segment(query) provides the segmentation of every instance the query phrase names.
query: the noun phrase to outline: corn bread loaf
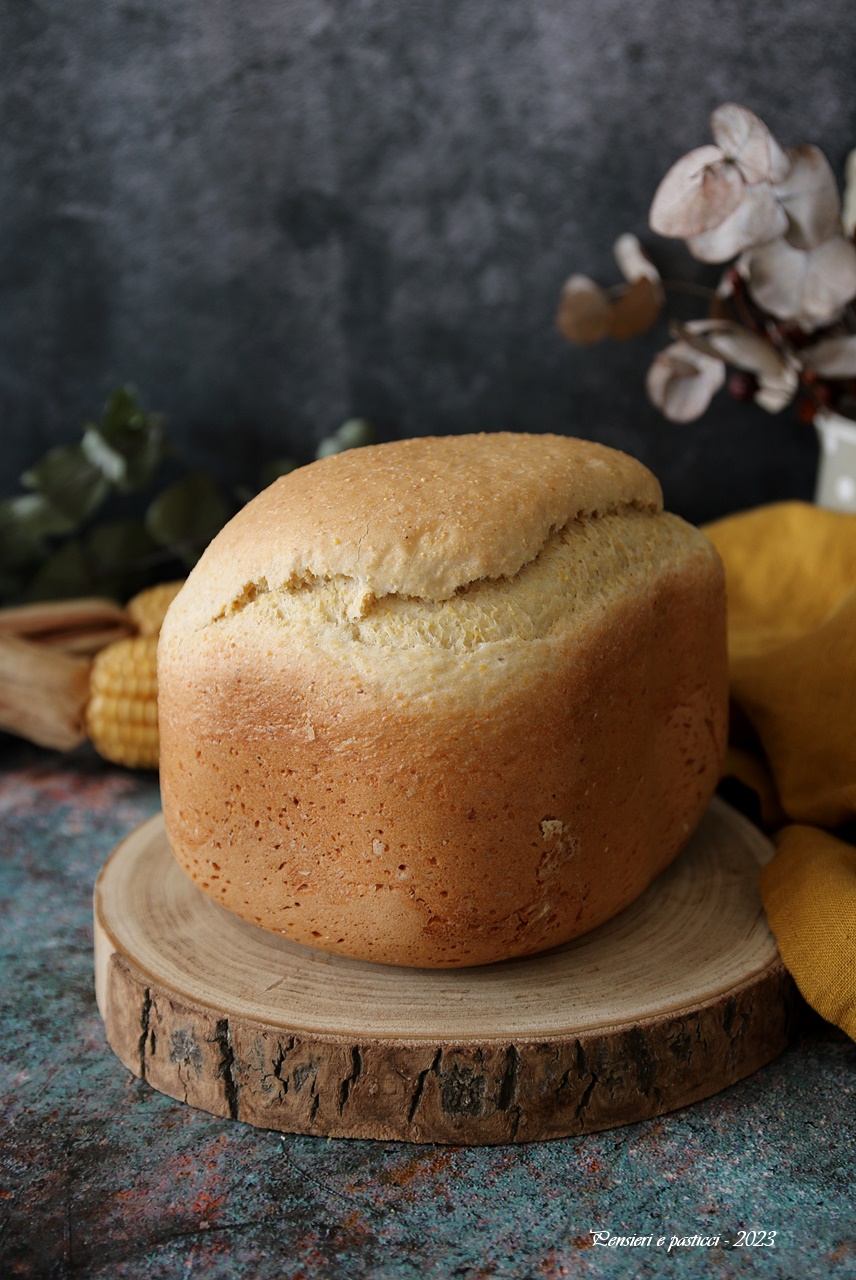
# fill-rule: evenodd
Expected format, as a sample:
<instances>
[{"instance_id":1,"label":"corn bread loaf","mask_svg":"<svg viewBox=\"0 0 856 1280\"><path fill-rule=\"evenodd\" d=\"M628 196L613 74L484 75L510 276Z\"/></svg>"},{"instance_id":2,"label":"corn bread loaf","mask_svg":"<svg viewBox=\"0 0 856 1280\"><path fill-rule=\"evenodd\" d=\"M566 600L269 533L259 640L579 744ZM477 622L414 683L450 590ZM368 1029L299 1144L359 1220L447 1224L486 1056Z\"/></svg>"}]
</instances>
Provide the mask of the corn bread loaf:
<instances>
[{"instance_id":1,"label":"corn bread loaf","mask_svg":"<svg viewBox=\"0 0 856 1280\"><path fill-rule=\"evenodd\" d=\"M704 811L718 778L726 737L727 687L723 575L717 554L700 532L663 510L659 484L641 463L606 447L565 437L499 434L406 440L338 454L284 476L245 507L215 538L168 611L158 648L162 804L170 843L183 869L217 902L247 920L311 947L398 965L441 967L476 965L552 947L595 927L635 899L680 850Z\"/></svg>"}]
</instances>

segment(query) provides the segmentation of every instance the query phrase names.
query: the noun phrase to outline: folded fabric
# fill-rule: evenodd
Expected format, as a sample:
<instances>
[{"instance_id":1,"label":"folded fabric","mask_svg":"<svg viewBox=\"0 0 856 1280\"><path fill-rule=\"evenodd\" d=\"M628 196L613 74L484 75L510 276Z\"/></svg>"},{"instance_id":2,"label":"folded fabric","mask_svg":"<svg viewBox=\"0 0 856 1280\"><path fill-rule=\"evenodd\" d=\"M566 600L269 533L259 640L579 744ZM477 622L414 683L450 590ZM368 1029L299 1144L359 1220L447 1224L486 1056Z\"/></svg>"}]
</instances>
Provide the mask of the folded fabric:
<instances>
[{"instance_id":1,"label":"folded fabric","mask_svg":"<svg viewBox=\"0 0 856 1280\"><path fill-rule=\"evenodd\" d=\"M760 876L763 902L784 963L810 1005L856 1040L856 846L851 842L856 818L856 517L799 503L784 503L726 518L704 528L725 563L728 598L732 734L724 771L755 791L763 823L772 831L777 853Z\"/></svg>"}]
</instances>

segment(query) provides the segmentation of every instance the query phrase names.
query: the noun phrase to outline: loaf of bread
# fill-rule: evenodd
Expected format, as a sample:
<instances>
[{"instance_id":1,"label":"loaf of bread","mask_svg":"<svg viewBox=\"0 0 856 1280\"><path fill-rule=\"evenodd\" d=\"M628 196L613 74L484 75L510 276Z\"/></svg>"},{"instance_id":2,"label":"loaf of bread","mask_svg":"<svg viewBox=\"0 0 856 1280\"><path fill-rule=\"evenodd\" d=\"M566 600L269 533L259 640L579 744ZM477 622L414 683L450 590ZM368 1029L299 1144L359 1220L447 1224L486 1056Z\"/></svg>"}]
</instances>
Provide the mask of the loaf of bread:
<instances>
[{"instance_id":1,"label":"loaf of bread","mask_svg":"<svg viewBox=\"0 0 856 1280\"><path fill-rule=\"evenodd\" d=\"M562 437L500 433L403 441L341 453L286 475L246 506L212 542L168 612L158 651L162 806L172 850L189 876L224 908L300 944L390 964L435 967L479 965L552 947L595 927L631 902L676 855L701 817L718 779L726 736L727 690L723 574L717 555L702 533L663 510L659 483L641 463L603 446Z\"/></svg>"}]
</instances>

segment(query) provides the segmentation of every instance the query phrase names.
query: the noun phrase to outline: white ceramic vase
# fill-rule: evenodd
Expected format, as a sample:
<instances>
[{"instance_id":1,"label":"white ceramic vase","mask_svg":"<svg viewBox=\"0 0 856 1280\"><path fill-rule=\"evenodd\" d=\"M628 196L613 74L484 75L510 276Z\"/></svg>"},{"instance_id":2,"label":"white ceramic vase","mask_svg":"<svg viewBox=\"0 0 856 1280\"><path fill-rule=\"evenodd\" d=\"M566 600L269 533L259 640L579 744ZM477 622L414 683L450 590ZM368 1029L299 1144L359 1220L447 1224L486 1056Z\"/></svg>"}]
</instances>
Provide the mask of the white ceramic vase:
<instances>
[{"instance_id":1,"label":"white ceramic vase","mask_svg":"<svg viewBox=\"0 0 856 1280\"><path fill-rule=\"evenodd\" d=\"M856 513L856 422L831 411L822 411L813 419L820 445L820 455L815 494L815 503L819 506L837 510Z\"/></svg>"}]
</instances>

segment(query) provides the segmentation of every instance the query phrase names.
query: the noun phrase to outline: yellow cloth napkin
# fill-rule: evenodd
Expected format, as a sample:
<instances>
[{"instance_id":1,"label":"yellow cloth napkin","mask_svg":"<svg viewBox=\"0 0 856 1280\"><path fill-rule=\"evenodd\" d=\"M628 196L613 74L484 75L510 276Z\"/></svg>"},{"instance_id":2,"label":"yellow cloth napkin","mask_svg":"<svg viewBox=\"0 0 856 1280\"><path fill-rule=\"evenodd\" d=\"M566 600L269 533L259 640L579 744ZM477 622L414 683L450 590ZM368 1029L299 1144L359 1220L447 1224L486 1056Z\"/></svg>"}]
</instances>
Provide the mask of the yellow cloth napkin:
<instances>
[{"instance_id":1,"label":"yellow cloth napkin","mask_svg":"<svg viewBox=\"0 0 856 1280\"><path fill-rule=\"evenodd\" d=\"M732 733L724 772L755 790L763 821L773 832L777 853L761 874L762 899L783 960L809 1005L856 1040L856 844L856 791L856 517L799 503L783 503L726 518L704 528L725 563L728 596Z\"/></svg>"}]
</instances>

